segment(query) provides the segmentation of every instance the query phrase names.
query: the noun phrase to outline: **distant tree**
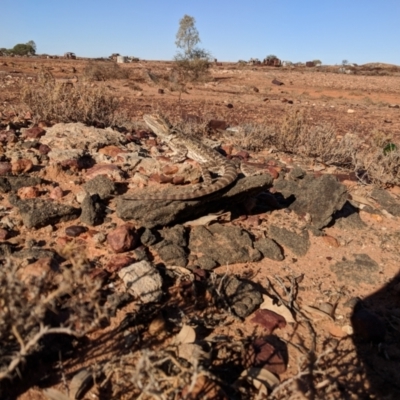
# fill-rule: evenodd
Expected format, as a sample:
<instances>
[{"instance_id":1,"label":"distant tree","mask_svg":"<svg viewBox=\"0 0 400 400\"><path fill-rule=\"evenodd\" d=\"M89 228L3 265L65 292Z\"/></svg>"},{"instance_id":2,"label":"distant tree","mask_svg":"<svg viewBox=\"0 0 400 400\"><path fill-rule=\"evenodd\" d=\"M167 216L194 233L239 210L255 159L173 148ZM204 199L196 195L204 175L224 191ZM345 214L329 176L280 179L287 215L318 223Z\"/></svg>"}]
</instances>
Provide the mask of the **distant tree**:
<instances>
[{"instance_id":1,"label":"distant tree","mask_svg":"<svg viewBox=\"0 0 400 400\"><path fill-rule=\"evenodd\" d=\"M342 61L342 65L345 66L349 64L349 61L345 59Z\"/></svg>"},{"instance_id":2,"label":"distant tree","mask_svg":"<svg viewBox=\"0 0 400 400\"><path fill-rule=\"evenodd\" d=\"M313 62L315 65L322 64L322 61L318 59L314 59L316 60L313 60Z\"/></svg>"},{"instance_id":3,"label":"distant tree","mask_svg":"<svg viewBox=\"0 0 400 400\"><path fill-rule=\"evenodd\" d=\"M179 29L176 35L176 41L175 43L178 48L183 49L185 58L190 59L195 58L193 53L196 46L200 41L199 33L195 25L195 18L191 16L185 14L183 18L179 21Z\"/></svg>"},{"instance_id":4,"label":"distant tree","mask_svg":"<svg viewBox=\"0 0 400 400\"><path fill-rule=\"evenodd\" d=\"M11 49L10 50L11 53L17 55L26 55L30 54L34 55L36 52L36 46L35 42L31 41L30 42L23 44L18 44L16 45Z\"/></svg>"},{"instance_id":5,"label":"distant tree","mask_svg":"<svg viewBox=\"0 0 400 400\"><path fill-rule=\"evenodd\" d=\"M273 54L269 55L266 57L266 60L271 60L279 58L275 55L271 55Z\"/></svg>"}]
</instances>

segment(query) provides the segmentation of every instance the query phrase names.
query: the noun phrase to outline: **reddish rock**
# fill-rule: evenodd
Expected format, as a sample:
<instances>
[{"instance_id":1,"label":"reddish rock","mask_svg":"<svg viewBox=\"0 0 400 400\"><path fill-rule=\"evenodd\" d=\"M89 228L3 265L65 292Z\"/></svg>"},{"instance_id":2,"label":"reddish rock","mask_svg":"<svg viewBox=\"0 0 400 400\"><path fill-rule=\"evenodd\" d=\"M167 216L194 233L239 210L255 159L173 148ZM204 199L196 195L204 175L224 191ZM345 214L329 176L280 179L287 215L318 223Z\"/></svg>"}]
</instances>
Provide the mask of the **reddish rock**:
<instances>
[{"instance_id":1,"label":"reddish rock","mask_svg":"<svg viewBox=\"0 0 400 400\"><path fill-rule=\"evenodd\" d=\"M60 163L60 164L63 168L68 169L72 171L78 171L82 168L81 167L77 159L68 159L70 160L65 160Z\"/></svg>"},{"instance_id":2,"label":"reddish rock","mask_svg":"<svg viewBox=\"0 0 400 400\"><path fill-rule=\"evenodd\" d=\"M45 135L46 131L42 128L38 126L31 128L24 131L23 136L24 134L24 137L32 139L37 139Z\"/></svg>"},{"instance_id":3,"label":"reddish rock","mask_svg":"<svg viewBox=\"0 0 400 400\"><path fill-rule=\"evenodd\" d=\"M64 195L64 193L62 189L58 186L50 190L49 197L54 200L58 200L62 198Z\"/></svg>"},{"instance_id":4,"label":"reddish rock","mask_svg":"<svg viewBox=\"0 0 400 400\"><path fill-rule=\"evenodd\" d=\"M115 181L120 181L124 178L122 172L118 166L111 164L97 164L91 168L86 171L86 179L89 180L94 178L99 175L104 175Z\"/></svg>"},{"instance_id":5,"label":"reddish rock","mask_svg":"<svg viewBox=\"0 0 400 400\"><path fill-rule=\"evenodd\" d=\"M234 154L237 158L238 157L243 160L247 160L249 157L249 153L246 151L242 150Z\"/></svg>"},{"instance_id":6,"label":"reddish rock","mask_svg":"<svg viewBox=\"0 0 400 400\"><path fill-rule=\"evenodd\" d=\"M284 343L280 341L275 337L268 337L264 338L259 338L254 340L252 346L256 354L253 366L266 369L271 372L277 374L281 374L285 372L287 368L287 364L288 360L287 353Z\"/></svg>"},{"instance_id":7,"label":"reddish rock","mask_svg":"<svg viewBox=\"0 0 400 400\"><path fill-rule=\"evenodd\" d=\"M231 145L222 145L221 148L225 153L227 155L232 155L233 150L233 146Z\"/></svg>"},{"instance_id":8,"label":"reddish rock","mask_svg":"<svg viewBox=\"0 0 400 400\"><path fill-rule=\"evenodd\" d=\"M38 279L42 278L52 271L51 265L53 260L50 258L42 258L31 264L30 264L23 268L18 270L18 275L20 279L24 282L29 282L33 279Z\"/></svg>"},{"instance_id":9,"label":"reddish rock","mask_svg":"<svg viewBox=\"0 0 400 400\"><path fill-rule=\"evenodd\" d=\"M172 180L172 183L175 185L183 185L185 182L185 178L182 176L174 176Z\"/></svg>"},{"instance_id":10,"label":"reddish rock","mask_svg":"<svg viewBox=\"0 0 400 400\"><path fill-rule=\"evenodd\" d=\"M6 162L0 162L0 176L2 175L6 175L10 173L12 169L11 164L12 163Z\"/></svg>"},{"instance_id":11,"label":"reddish rock","mask_svg":"<svg viewBox=\"0 0 400 400\"><path fill-rule=\"evenodd\" d=\"M164 94L164 90L161 88L158 89L158 94Z\"/></svg>"},{"instance_id":12,"label":"reddish rock","mask_svg":"<svg viewBox=\"0 0 400 400\"><path fill-rule=\"evenodd\" d=\"M132 228L127 225L123 225L110 232L107 236L107 241L112 250L116 253L120 253L128 251L134 249L138 244L139 239L136 231Z\"/></svg>"},{"instance_id":13,"label":"reddish rock","mask_svg":"<svg viewBox=\"0 0 400 400\"><path fill-rule=\"evenodd\" d=\"M9 238L9 234L8 230L4 229L5 228L0 228L0 240L7 240Z\"/></svg>"},{"instance_id":14,"label":"reddish rock","mask_svg":"<svg viewBox=\"0 0 400 400\"><path fill-rule=\"evenodd\" d=\"M17 175L23 173L29 172L33 167L33 164L31 160L27 159L18 159L20 160L13 161L11 164L12 173Z\"/></svg>"},{"instance_id":15,"label":"reddish rock","mask_svg":"<svg viewBox=\"0 0 400 400\"><path fill-rule=\"evenodd\" d=\"M65 234L70 237L77 237L84 233L89 229L87 228L79 225L76 225L68 227L65 230Z\"/></svg>"},{"instance_id":16,"label":"reddish rock","mask_svg":"<svg viewBox=\"0 0 400 400\"><path fill-rule=\"evenodd\" d=\"M154 173L149 176L149 180L154 182L161 183L171 183L173 179L171 176L167 176L163 174L160 174Z\"/></svg>"},{"instance_id":17,"label":"reddish rock","mask_svg":"<svg viewBox=\"0 0 400 400\"><path fill-rule=\"evenodd\" d=\"M115 273L122 269L122 268L131 264L135 261L133 258L126 255L121 255L123 256L117 256L112 258L105 267L105 268L110 274Z\"/></svg>"},{"instance_id":18,"label":"reddish rock","mask_svg":"<svg viewBox=\"0 0 400 400\"><path fill-rule=\"evenodd\" d=\"M179 169L180 168L176 165L164 165L161 170L163 174L168 175L173 175L177 173Z\"/></svg>"},{"instance_id":19,"label":"reddish rock","mask_svg":"<svg viewBox=\"0 0 400 400\"><path fill-rule=\"evenodd\" d=\"M331 236L327 235L326 235L322 237L324 241L328 246L337 248L341 246L340 245L337 239Z\"/></svg>"},{"instance_id":20,"label":"reddish rock","mask_svg":"<svg viewBox=\"0 0 400 400\"><path fill-rule=\"evenodd\" d=\"M264 309L259 309L254 313L254 317L250 321L261 326L266 330L268 334L273 332L276 328L284 328L286 325L286 321L284 317L270 310Z\"/></svg>"},{"instance_id":21,"label":"reddish rock","mask_svg":"<svg viewBox=\"0 0 400 400\"><path fill-rule=\"evenodd\" d=\"M39 149L38 149L40 154L44 155L48 154L51 150L52 149L48 146L44 144L40 144Z\"/></svg>"},{"instance_id":22,"label":"reddish rock","mask_svg":"<svg viewBox=\"0 0 400 400\"><path fill-rule=\"evenodd\" d=\"M18 190L18 196L22 199L31 199L36 198L39 196L39 192L38 188L34 187L23 187Z\"/></svg>"},{"instance_id":23,"label":"reddish rock","mask_svg":"<svg viewBox=\"0 0 400 400\"><path fill-rule=\"evenodd\" d=\"M101 155L102 154L112 157L116 157L118 154L122 153L126 153L126 151L114 145L110 145L102 148L98 151Z\"/></svg>"}]
</instances>

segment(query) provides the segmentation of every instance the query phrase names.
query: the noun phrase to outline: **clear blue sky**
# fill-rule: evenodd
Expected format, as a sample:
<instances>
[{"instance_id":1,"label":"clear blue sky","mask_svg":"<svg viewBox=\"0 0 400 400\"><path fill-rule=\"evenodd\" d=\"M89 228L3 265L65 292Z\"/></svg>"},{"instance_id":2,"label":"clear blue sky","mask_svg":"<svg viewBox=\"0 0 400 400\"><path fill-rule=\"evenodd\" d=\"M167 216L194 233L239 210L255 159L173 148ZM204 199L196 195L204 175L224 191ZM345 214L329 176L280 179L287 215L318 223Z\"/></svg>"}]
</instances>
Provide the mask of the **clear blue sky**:
<instances>
[{"instance_id":1,"label":"clear blue sky","mask_svg":"<svg viewBox=\"0 0 400 400\"><path fill-rule=\"evenodd\" d=\"M37 45L37 52L60 55L70 50L79 56L96 57L106 57L115 52L144 59L171 60L176 53L175 38L180 19L185 14L195 17L201 40L200 46L208 51L220 61L236 61L253 57L261 59L273 53L283 60L295 62L319 59L325 64L340 64L344 59L360 64L370 62L386 62L400 65L400 0L191 0L0 0L0 47L10 48L16 44L34 40Z\"/></svg>"}]
</instances>

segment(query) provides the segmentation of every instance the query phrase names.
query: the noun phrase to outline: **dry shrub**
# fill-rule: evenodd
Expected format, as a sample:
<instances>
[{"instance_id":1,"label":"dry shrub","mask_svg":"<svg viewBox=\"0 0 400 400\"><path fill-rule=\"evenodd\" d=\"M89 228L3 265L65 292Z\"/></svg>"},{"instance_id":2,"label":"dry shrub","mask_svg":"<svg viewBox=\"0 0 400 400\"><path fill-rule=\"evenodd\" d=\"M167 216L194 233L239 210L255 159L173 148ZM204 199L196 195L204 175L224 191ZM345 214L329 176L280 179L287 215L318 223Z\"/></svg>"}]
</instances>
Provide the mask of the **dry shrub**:
<instances>
[{"instance_id":1,"label":"dry shrub","mask_svg":"<svg viewBox=\"0 0 400 400\"><path fill-rule=\"evenodd\" d=\"M38 76L39 87L32 86L28 84L22 88L22 100L30 109L36 118L48 121L57 122L81 122L88 125L101 124L108 126L116 125L121 116L117 111L119 104L118 99L108 93L106 88L102 86L96 86L92 87L79 82L72 84L59 84L54 78L49 71L44 71Z\"/></svg>"},{"instance_id":2,"label":"dry shrub","mask_svg":"<svg viewBox=\"0 0 400 400\"><path fill-rule=\"evenodd\" d=\"M129 79L129 71L121 68L117 63L113 62L98 62L90 61L86 66L83 72L83 78L88 81L103 81L115 79Z\"/></svg>"},{"instance_id":3,"label":"dry shrub","mask_svg":"<svg viewBox=\"0 0 400 400\"><path fill-rule=\"evenodd\" d=\"M107 314L101 303L100 282L89 277L90 266L79 250L71 246L60 252L68 260L61 265L58 263L44 272L41 277L23 274L24 267L8 260L4 262L0 269L0 339L2 344L0 355L0 384L8 379L15 379L17 372L20 376L23 372L21 366L28 356L37 355L43 350L43 339L49 335L62 334L70 336L80 337L94 329Z\"/></svg>"}]
</instances>

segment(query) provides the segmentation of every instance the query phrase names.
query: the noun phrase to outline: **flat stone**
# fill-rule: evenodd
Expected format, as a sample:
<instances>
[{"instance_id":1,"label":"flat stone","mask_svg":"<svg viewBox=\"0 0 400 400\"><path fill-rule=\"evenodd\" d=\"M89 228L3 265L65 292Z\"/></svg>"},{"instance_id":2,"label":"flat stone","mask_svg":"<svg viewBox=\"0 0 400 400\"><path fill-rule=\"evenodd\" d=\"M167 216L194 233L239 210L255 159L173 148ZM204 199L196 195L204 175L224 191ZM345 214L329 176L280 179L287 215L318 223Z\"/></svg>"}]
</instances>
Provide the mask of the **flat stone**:
<instances>
[{"instance_id":1,"label":"flat stone","mask_svg":"<svg viewBox=\"0 0 400 400\"><path fill-rule=\"evenodd\" d=\"M296 200L288 207L300 215L310 214L311 218L311 223L315 228L320 229L328 225L331 220L334 213L342 208L346 201L348 196L346 187L337 181L335 177L331 175L323 175L317 178L312 175L304 175L302 170L298 168L292 171L290 176L292 180L279 179L275 183L273 187L287 198L294 195Z\"/></svg>"},{"instance_id":2,"label":"flat stone","mask_svg":"<svg viewBox=\"0 0 400 400\"><path fill-rule=\"evenodd\" d=\"M102 199L107 199L113 196L116 191L116 187L114 182L105 175L98 175L84 184L83 187L88 193L92 195L96 194Z\"/></svg>"},{"instance_id":3,"label":"flat stone","mask_svg":"<svg viewBox=\"0 0 400 400\"><path fill-rule=\"evenodd\" d=\"M302 256L306 255L310 246L309 234L308 231L305 231L300 235L285 228L281 228L273 225L271 225L269 229L269 236L279 244L284 247L286 247L292 251L295 255Z\"/></svg>"},{"instance_id":4,"label":"flat stone","mask_svg":"<svg viewBox=\"0 0 400 400\"><path fill-rule=\"evenodd\" d=\"M335 273L339 281L349 282L350 281L356 284L365 283L372 284L376 282L376 274L379 270L379 265L372 259L366 254L354 254L354 260L347 260L338 262L330 266L331 271Z\"/></svg>"},{"instance_id":5,"label":"flat stone","mask_svg":"<svg viewBox=\"0 0 400 400\"><path fill-rule=\"evenodd\" d=\"M262 257L260 251L254 248L252 240L249 233L245 230L239 227L226 226L219 224L214 224L208 227L200 226L195 227L190 231L189 247L190 251L196 253L200 259L205 256L213 261L219 265L226 265L238 263L252 262L259 261ZM202 264L201 266L205 268Z\"/></svg>"},{"instance_id":6,"label":"flat stone","mask_svg":"<svg viewBox=\"0 0 400 400\"><path fill-rule=\"evenodd\" d=\"M391 214L397 217L400 216L400 202L397 200L386 191L381 189L376 188L371 192L371 197L375 199L378 203L379 204Z\"/></svg>"},{"instance_id":7,"label":"flat stone","mask_svg":"<svg viewBox=\"0 0 400 400\"><path fill-rule=\"evenodd\" d=\"M24 224L28 228L40 228L49 225L53 225L60 222L65 222L75 219L80 216L81 211L80 209L67 205L58 203L51 201L39 199L32 199L20 200L16 195L10 195L9 200L12 205L18 208Z\"/></svg>"},{"instance_id":8,"label":"flat stone","mask_svg":"<svg viewBox=\"0 0 400 400\"><path fill-rule=\"evenodd\" d=\"M278 244L271 239L267 238L263 238L253 243L254 247L261 252L264 257L274 260L278 261L282 261L284 258L282 251Z\"/></svg>"}]
</instances>

